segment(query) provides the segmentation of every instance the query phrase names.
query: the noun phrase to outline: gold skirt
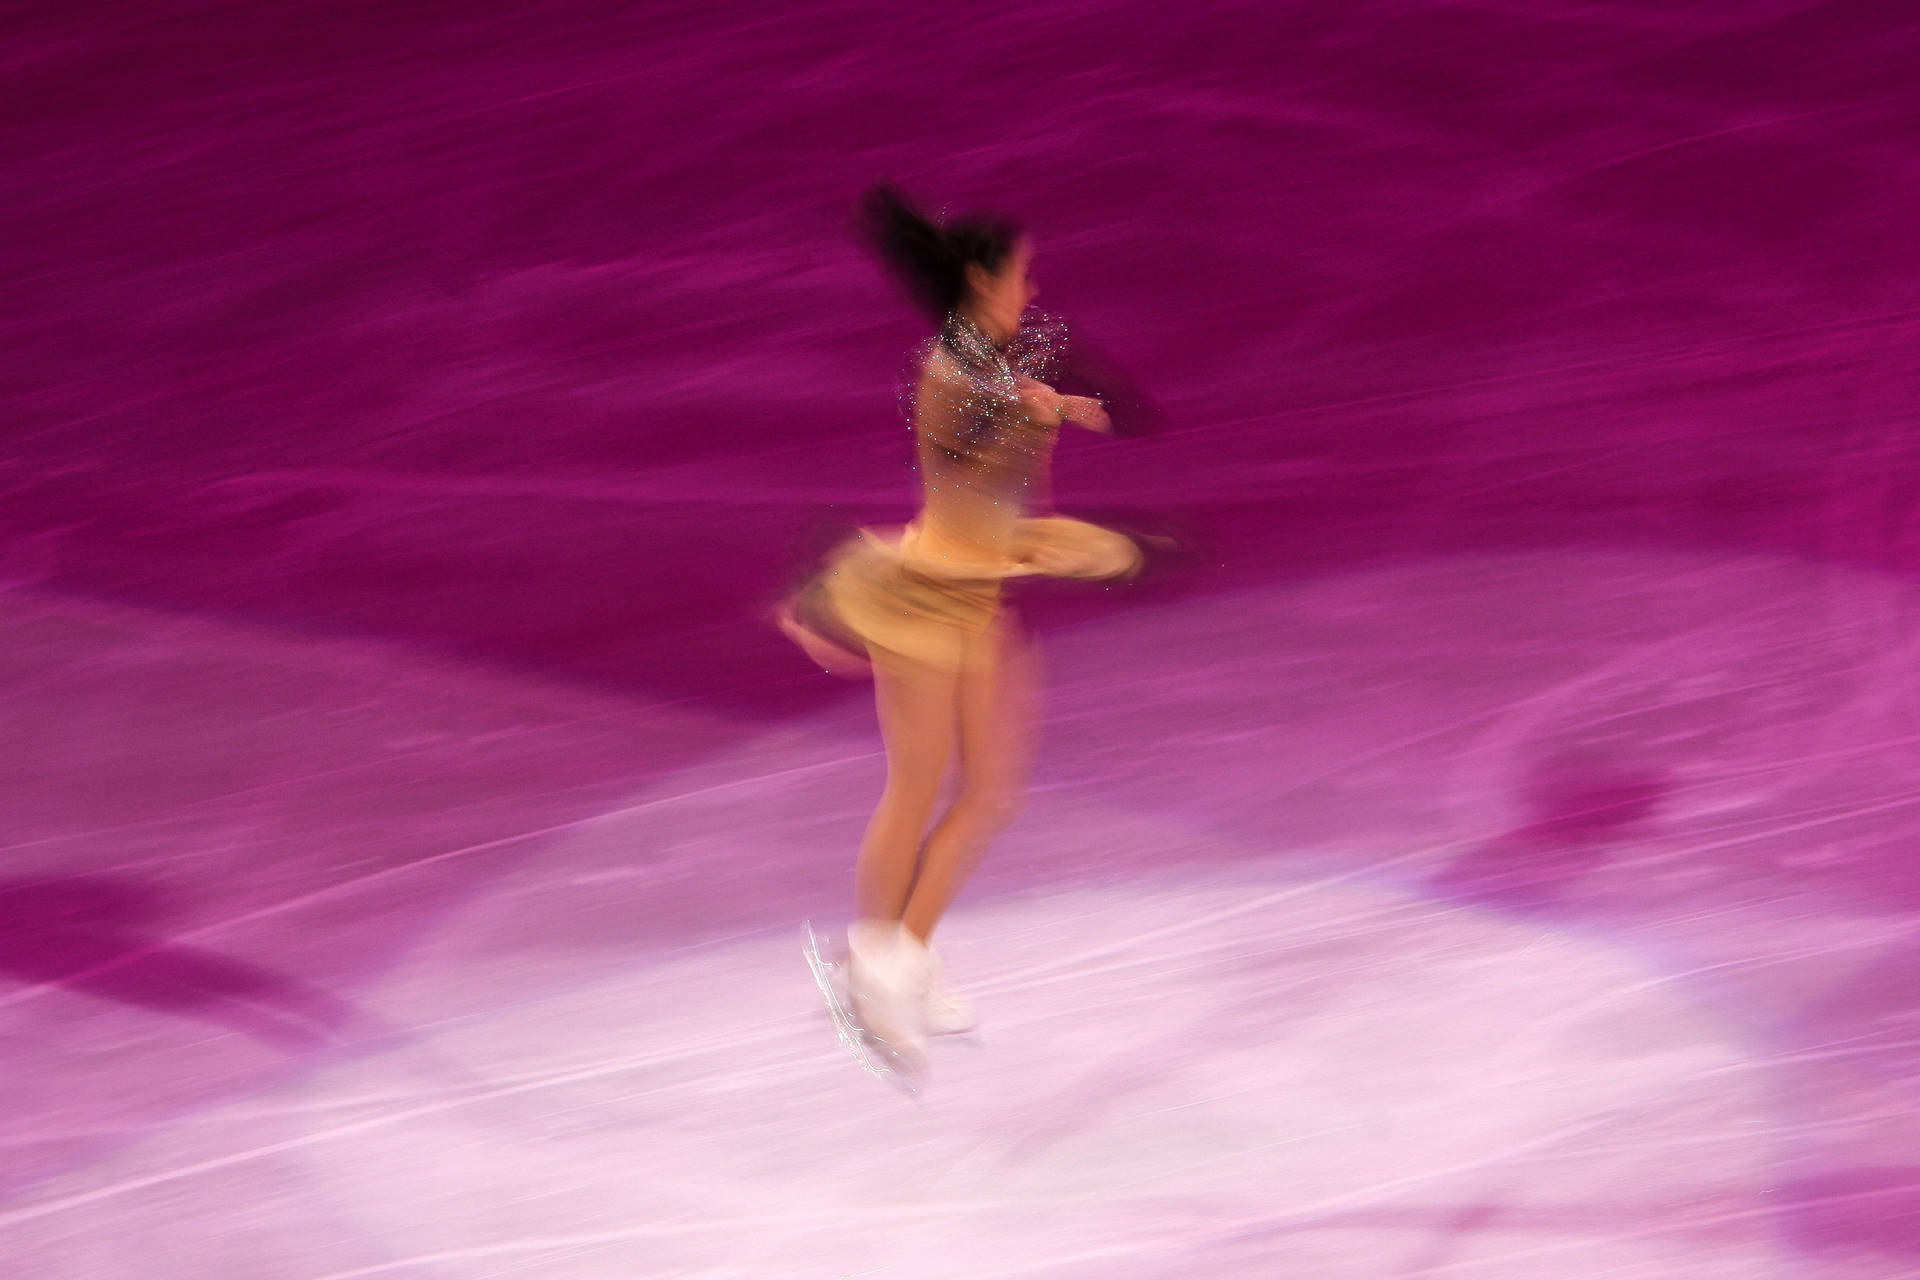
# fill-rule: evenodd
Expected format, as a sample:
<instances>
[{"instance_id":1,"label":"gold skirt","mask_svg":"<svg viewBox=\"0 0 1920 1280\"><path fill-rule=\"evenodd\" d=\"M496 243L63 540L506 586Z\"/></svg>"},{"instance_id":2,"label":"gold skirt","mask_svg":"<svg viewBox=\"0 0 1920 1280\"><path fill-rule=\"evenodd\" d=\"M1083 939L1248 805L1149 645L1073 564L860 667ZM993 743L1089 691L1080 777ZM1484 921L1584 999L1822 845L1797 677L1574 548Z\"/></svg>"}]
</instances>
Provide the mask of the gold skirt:
<instances>
[{"instance_id":1,"label":"gold skirt","mask_svg":"<svg viewBox=\"0 0 1920 1280\"><path fill-rule=\"evenodd\" d=\"M832 553L823 572L802 590L794 609L806 625L849 649L864 649L876 661L898 658L950 671L962 669L981 652L977 639L991 629L1002 608L1003 587L1011 579L1041 576L1068 579L1119 579L1133 576L1143 565L1140 547L1122 534L1067 517L1019 519L1004 562L961 566L914 555L912 530L865 531Z\"/></svg>"}]
</instances>

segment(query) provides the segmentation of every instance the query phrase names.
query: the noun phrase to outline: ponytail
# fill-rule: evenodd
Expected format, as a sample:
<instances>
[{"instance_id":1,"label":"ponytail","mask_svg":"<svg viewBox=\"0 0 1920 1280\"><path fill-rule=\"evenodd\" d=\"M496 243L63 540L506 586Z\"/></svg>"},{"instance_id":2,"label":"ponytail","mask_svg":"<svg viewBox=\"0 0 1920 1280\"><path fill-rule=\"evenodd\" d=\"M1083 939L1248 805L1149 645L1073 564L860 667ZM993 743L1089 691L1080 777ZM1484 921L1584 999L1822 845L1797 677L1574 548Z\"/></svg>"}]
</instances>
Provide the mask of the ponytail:
<instances>
[{"instance_id":1,"label":"ponytail","mask_svg":"<svg viewBox=\"0 0 1920 1280\"><path fill-rule=\"evenodd\" d=\"M1003 219L975 215L942 226L923 214L897 187L882 182L867 190L861 201L861 230L863 239L916 304L938 321L966 300L968 266L977 265L990 272L998 271L1020 237L1020 229Z\"/></svg>"}]
</instances>

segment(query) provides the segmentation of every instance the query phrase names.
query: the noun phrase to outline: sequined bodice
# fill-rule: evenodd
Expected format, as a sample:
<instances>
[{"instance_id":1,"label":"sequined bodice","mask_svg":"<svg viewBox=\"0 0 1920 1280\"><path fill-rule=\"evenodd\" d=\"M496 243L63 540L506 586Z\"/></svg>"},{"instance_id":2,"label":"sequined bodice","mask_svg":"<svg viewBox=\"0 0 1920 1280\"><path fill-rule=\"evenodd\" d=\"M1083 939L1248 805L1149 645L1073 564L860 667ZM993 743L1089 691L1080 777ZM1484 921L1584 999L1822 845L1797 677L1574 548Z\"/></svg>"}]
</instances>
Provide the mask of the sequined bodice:
<instances>
[{"instance_id":1,"label":"sequined bodice","mask_svg":"<svg viewBox=\"0 0 1920 1280\"><path fill-rule=\"evenodd\" d=\"M1006 565L1016 520L1046 505L1049 465L1058 429L1033 423L1022 410L1020 378L1045 379L1056 343L1054 323L1043 318L1026 324L1003 351L976 327L957 314L949 318L940 337L923 347L910 407L923 486L923 508L912 535L913 556L929 571L990 572Z\"/></svg>"}]
</instances>

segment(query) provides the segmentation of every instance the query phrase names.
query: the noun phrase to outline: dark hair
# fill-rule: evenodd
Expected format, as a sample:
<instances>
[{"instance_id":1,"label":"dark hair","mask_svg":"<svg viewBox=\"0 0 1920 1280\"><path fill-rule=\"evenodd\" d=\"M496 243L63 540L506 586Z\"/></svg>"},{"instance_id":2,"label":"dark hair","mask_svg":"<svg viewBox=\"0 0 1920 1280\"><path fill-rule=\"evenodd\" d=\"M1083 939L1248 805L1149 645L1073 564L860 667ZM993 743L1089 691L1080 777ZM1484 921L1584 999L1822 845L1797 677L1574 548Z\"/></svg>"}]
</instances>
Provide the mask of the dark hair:
<instances>
[{"instance_id":1,"label":"dark hair","mask_svg":"<svg viewBox=\"0 0 1920 1280\"><path fill-rule=\"evenodd\" d=\"M990 215L969 215L942 225L923 214L897 187L882 182L867 190L861 202L861 231L864 239L917 305L939 320L964 301L967 291L966 267L977 264L990 274L999 271L1023 235L1022 228L1006 219Z\"/></svg>"}]
</instances>

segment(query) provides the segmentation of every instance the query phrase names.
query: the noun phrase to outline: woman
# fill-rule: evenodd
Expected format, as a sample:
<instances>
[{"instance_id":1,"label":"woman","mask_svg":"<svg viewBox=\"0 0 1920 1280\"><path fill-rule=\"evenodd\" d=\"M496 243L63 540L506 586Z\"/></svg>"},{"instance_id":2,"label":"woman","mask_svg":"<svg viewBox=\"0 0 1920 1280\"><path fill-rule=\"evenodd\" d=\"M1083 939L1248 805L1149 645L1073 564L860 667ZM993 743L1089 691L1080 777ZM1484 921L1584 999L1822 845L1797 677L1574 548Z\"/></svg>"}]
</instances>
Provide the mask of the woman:
<instances>
[{"instance_id":1,"label":"woman","mask_svg":"<svg viewBox=\"0 0 1920 1280\"><path fill-rule=\"evenodd\" d=\"M826 669L872 672L887 764L886 785L860 848L855 887L859 918L849 931L849 995L866 1030L909 1058L918 1055L924 1033L967 1030L971 1014L942 984L929 940L985 845L1014 815L1030 752L1037 663L1002 595L1007 580L1023 576L1123 578L1138 572L1142 555L1131 539L1078 521L1038 516L1056 432L1066 422L1109 434L1114 427L1100 399L1062 394L1051 385L1067 354L1057 322L1022 320L1035 295L1031 243L1017 227L990 217L935 224L889 187L877 187L865 198L866 232L874 250L941 328L922 351L910 397L924 501L916 521L893 536L867 532L831 557L827 569L781 611L781 627ZM959 784L950 809L928 830L946 772L957 762Z\"/></svg>"}]
</instances>

